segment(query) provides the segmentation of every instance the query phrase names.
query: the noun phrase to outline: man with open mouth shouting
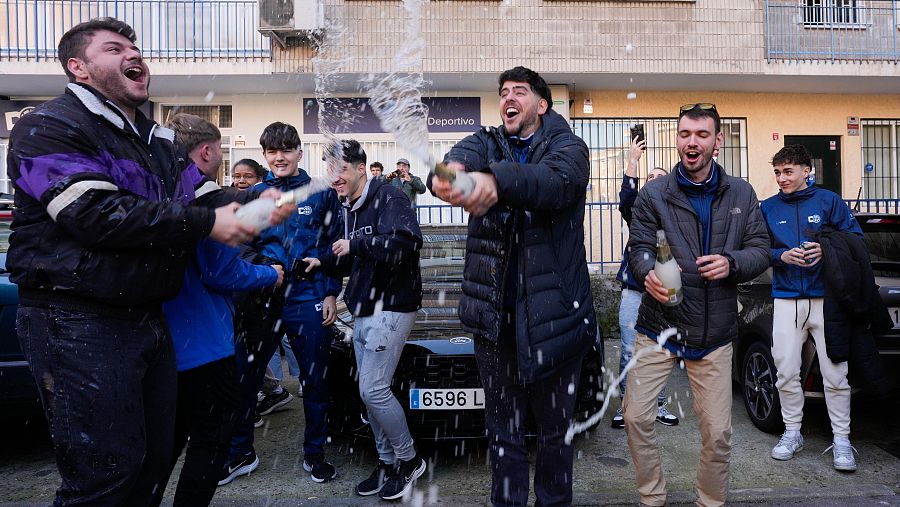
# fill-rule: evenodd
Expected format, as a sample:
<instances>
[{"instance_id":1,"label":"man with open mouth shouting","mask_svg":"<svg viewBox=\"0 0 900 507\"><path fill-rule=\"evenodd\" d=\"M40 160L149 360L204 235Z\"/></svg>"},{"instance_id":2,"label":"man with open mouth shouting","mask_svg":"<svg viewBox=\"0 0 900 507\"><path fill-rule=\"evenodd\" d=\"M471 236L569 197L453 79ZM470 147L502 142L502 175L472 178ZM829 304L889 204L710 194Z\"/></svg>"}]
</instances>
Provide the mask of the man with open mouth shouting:
<instances>
[{"instance_id":1,"label":"man with open mouth shouting","mask_svg":"<svg viewBox=\"0 0 900 507\"><path fill-rule=\"evenodd\" d=\"M474 335L476 358L485 394L485 415L491 452L492 472L492 504L526 506L529 492L529 466L522 426L529 410L533 416L538 436L534 486L537 505L571 505L573 449L563 441L573 416L582 357L598 336L584 249L583 220L589 169L587 145L573 133L567 121L553 110L550 89L540 74L521 66L502 73L499 79L499 110L503 125L498 128L485 128L457 143L444 158L449 170L464 171L474 182L474 188L466 196L442 178L431 176L428 181L435 196L470 211L469 228L459 316L464 329Z\"/></svg>"},{"instance_id":2,"label":"man with open mouth shouting","mask_svg":"<svg viewBox=\"0 0 900 507\"><path fill-rule=\"evenodd\" d=\"M56 494L56 504L145 505L152 501L152 492L163 485L172 450L176 386L176 364L161 305L179 293L189 255L197 241L206 237L232 245L250 240L256 231L235 218L236 203L213 209L189 205L211 182L174 150L174 132L159 126L137 110L148 98L149 71L135 42L136 35L129 25L113 18L97 18L71 28L59 41L58 56L70 82L64 94L40 106L17 122L11 134L8 168L15 190L15 205L7 264L20 295L17 323L18 337L40 391L41 401L48 420L62 482Z\"/></svg>"}]
</instances>

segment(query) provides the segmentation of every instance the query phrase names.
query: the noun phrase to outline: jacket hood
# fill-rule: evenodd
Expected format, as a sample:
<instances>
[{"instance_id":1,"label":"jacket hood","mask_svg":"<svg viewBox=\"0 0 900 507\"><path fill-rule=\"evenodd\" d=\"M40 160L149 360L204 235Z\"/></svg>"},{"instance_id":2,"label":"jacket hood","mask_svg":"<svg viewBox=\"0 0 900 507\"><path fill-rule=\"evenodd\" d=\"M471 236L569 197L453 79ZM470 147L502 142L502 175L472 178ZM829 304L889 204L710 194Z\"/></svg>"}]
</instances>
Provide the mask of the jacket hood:
<instances>
[{"instance_id":1,"label":"jacket hood","mask_svg":"<svg viewBox=\"0 0 900 507\"><path fill-rule=\"evenodd\" d=\"M787 194L780 190L777 195L780 200L787 203L795 203L805 201L814 195L818 188L814 186L810 186L806 188Z\"/></svg>"},{"instance_id":2,"label":"jacket hood","mask_svg":"<svg viewBox=\"0 0 900 507\"><path fill-rule=\"evenodd\" d=\"M356 211L367 205L378 192L379 188L385 185L389 185L392 184L384 179L376 178L368 180L359 198L351 204L349 201L343 201L343 206L350 208L351 211Z\"/></svg>"},{"instance_id":3,"label":"jacket hood","mask_svg":"<svg viewBox=\"0 0 900 507\"><path fill-rule=\"evenodd\" d=\"M307 184L311 181L311 178L305 170L301 168L298 175L282 177L277 177L270 171L264 178L263 183L268 186L281 190L291 190Z\"/></svg>"}]
</instances>

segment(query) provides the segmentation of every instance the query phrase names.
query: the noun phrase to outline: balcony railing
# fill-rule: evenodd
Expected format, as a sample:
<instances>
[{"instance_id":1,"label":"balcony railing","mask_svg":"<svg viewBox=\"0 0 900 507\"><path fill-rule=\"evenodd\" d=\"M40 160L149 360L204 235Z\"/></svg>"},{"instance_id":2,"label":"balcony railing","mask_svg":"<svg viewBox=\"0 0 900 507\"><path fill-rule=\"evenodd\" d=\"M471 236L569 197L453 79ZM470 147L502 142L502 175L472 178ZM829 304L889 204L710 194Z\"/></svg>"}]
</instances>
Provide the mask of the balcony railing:
<instances>
[{"instance_id":1,"label":"balcony railing","mask_svg":"<svg viewBox=\"0 0 900 507\"><path fill-rule=\"evenodd\" d=\"M798 61L853 62L888 62L897 63L900 58L900 48L898 44L898 11L900 7L900 0L863 1L859 0L776 0L767 0L765 5L767 61Z\"/></svg>"},{"instance_id":2,"label":"balcony railing","mask_svg":"<svg viewBox=\"0 0 900 507\"><path fill-rule=\"evenodd\" d=\"M145 58L159 60L198 61L224 60L235 61L250 61L269 60L271 53L270 40L257 33L257 1L250 0L0 0L0 60L35 61L56 59L58 41L67 30L79 23L96 17L109 16L125 21L134 28L137 34L137 45L141 48Z\"/></svg>"}]
</instances>

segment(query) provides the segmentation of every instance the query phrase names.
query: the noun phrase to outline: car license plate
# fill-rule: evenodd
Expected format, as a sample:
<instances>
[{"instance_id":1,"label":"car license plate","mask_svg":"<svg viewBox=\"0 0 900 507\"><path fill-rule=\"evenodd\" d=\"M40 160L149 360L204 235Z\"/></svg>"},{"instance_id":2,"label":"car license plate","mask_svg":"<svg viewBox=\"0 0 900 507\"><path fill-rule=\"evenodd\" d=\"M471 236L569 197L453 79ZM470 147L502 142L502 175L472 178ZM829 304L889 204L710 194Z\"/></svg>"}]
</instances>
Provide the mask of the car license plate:
<instances>
[{"instance_id":1,"label":"car license plate","mask_svg":"<svg viewBox=\"0 0 900 507\"><path fill-rule=\"evenodd\" d=\"M889 312L893 321L895 329L900 328L900 308L888 308Z\"/></svg>"},{"instance_id":2,"label":"car license plate","mask_svg":"<svg viewBox=\"0 0 900 507\"><path fill-rule=\"evenodd\" d=\"M410 409L421 410L443 410L466 409L484 409L484 390L481 388L472 388L468 389L410 389Z\"/></svg>"}]
</instances>

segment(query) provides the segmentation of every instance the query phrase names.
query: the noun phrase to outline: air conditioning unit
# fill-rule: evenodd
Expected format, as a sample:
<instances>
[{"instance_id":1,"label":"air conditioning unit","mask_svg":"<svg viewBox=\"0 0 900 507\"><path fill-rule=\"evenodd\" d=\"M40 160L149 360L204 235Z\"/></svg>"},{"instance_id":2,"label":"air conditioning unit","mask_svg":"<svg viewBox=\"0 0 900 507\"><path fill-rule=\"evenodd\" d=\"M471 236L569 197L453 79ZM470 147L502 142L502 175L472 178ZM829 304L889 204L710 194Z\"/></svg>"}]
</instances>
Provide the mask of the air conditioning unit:
<instances>
[{"instance_id":1,"label":"air conditioning unit","mask_svg":"<svg viewBox=\"0 0 900 507\"><path fill-rule=\"evenodd\" d=\"M324 29L324 8L321 0L258 0L259 16L259 25L258 30L264 35L288 36L309 34Z\"/></svg>"}]
</instances>

